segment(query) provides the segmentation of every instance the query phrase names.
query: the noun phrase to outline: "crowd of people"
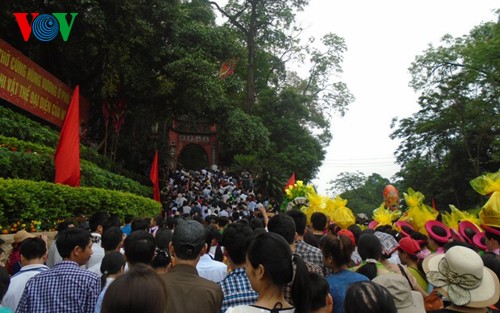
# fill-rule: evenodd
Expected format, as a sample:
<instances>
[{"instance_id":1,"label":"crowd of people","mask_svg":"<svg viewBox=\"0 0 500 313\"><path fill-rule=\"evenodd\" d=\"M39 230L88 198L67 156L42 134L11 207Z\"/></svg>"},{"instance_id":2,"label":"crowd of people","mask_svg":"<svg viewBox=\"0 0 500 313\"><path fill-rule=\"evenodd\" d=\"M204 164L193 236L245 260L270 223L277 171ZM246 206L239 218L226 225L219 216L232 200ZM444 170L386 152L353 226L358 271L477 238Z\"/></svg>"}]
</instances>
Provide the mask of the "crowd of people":
<instances>
[{"instance_id":1,"label":"crowd of people","mask_svg":"<svg viewBox=\"0 0 500 313\"><path fill-rule=\"evenodd\" d=\"M251 180L244 183L223 174L209 171L171 173L163 192L169 198L167 214L147 218L129 216L123 221L105 212L97 212L85 223L77 225L71 221L60 223L56 239L47 247L45 239L20 231L6 267L0 269L0 312L86 312L121 313L134 312L167 313L174 312L239 313L344 313L499 312L500 238L500 225L487 224L479 226L464 220L456 232L437 219L426 221L424 231L415 229L411 224L403 222L366 228L356 224L341 228L322 212L315 212L309 219L299 208L281 212L273 208L273 203L253 194ZM493 204L483 216L500 220L500 208Z\"/></svg>"}]
</instances>

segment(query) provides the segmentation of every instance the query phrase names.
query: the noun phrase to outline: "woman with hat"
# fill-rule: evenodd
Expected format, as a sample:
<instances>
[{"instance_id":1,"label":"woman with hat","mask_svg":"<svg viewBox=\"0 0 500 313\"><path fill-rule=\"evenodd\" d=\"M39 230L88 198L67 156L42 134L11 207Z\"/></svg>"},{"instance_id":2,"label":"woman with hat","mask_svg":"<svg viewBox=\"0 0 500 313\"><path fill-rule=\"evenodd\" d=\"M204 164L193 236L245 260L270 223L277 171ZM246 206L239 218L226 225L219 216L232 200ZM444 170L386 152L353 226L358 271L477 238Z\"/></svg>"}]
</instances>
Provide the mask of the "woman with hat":
<instances>
[{"instance_id":1,"label":"woman with hat","mask_svg":"<svg viewBox=\"0 0 500 313\"><path fill-rule=\"evenodd\" d=\"M425 275L421 269L421 265L419 261L419 254L421 250L419 243L415 240L409 237L404 237L399 241L398 246L398 255L400 260L402 264L407 266L408 272L415 278L418 285L424 290L428 290L428 283L426 279Z\"/></svg>"},{"instance_id":2,"label":"woman with hat","mask_svg":"<svg viewBox=\"0 0 500 313\"><path fill-rule=\"evenodd\" d=\"M16 274L21 268L21 257L19 249L22 242L26 239L35 237L34 235L29 233L24 229L19 231L14 235L12 244L12 248L5 266L9 274L12 275Z\"/></svg>"},{"instance_id":3,"label":"woman with hat","mask_svg":"<svg viewBox=\"0 0 500 313\"><path fill-rule=\"evenodd\" d=\"M428 248L432 251L436 253L444 253L444 246L447 244L451 237L451 234L449 228L441 222L434 220L430 220L425 223L425 228L429 235L427 243Z\"/></svg>"},{"instance_id":4,"label":"woman with hat","mask_svg":"<svg viewBox=\"0 0 500 313\"><path fill-rule=\"evenodd\" d=\"M423 262L423 268L426 274L428 281L451 303L443 309L433 312L487 312L487 307L494 304L498 301L500 294L500 286L496 273L485 267L481 258L476 252L471 249L461 246L454 246L448 250L445 254L434 254L426 258Z\"/></svg>"}]
</instances>

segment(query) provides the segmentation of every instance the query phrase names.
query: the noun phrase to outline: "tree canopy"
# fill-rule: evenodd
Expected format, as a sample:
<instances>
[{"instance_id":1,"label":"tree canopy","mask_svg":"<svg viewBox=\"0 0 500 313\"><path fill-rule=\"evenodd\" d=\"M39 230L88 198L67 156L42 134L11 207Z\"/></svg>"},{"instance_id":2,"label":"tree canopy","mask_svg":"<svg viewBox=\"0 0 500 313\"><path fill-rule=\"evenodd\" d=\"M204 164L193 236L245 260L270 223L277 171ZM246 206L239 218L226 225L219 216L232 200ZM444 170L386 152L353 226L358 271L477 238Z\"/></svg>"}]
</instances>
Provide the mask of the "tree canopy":
<instances>
[{"instance_id":1,"label":"tree canopy","mask_svg":"<svg viewBox=\"0 0 500 313\"><path fill-rule=\"evenodd\" d=\"M462 209L469 209L479 203L479 196L469 186L469 181L485 172L496 172L500 166L500 122L499 116L500 87L500 22L488 22L475 27L469 34L455 39L449 35L443 37L441 46L435 47L430 45L426 51L415 59L410 68L412 76L410 86L421 93L419 100L420 110L409 117L393 122L393 131L391 138L403 139L396 153L397 159L402 168L398 175L404 188L411 187L429 196L434 195L439 208L444 209L451 203Z\"/></svg>"}]
</instances>

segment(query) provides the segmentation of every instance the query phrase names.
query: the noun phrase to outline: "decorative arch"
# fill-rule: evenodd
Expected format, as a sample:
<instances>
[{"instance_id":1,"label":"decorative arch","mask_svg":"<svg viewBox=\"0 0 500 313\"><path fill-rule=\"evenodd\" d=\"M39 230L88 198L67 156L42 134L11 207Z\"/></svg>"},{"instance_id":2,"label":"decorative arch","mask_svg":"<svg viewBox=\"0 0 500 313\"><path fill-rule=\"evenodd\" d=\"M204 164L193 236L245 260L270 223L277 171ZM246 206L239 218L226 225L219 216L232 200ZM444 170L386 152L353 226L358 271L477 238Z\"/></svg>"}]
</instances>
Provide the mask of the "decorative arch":
<instances>
[{"instance_id":1,"label":"decorative arch","mask_svg":"<svg viewBox=\"0 0 500 313\"><path fill-rule=\"evenodd\" d=\"M174 119L172 123L172 127L169 128L169 169L177 169L179 156L184 148L192 144L195 144L201 147L205 152L208 158L208 166L217 165L219 158L218 153L219 151L216 124L205 121L185 121L178 119Z\"/></svg>"}]
</instances>

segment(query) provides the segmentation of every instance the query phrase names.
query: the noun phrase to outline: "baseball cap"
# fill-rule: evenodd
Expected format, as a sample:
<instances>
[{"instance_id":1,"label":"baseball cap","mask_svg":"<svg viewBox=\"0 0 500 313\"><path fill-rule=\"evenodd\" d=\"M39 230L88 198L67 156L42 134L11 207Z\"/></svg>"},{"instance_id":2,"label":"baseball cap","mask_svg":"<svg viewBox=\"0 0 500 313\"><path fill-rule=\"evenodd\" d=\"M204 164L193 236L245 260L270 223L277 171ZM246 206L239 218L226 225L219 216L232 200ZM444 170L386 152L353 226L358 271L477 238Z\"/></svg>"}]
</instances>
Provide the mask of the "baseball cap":
<instances>
[{"instance_id":1,"label":"baseball cap","mask_svg":"<svg viewBox=\"0 0 500 313\"><path fill-rule=\"evenodd\" d=\"M356 242L354 234L349 230L343 229L342 229L337 232L338 237L339 236L342 235L347 237L351 240L352 244L355 248L356 244Z\"/></svg>"},{"instance_id":2,"label":"baseball cap","mask_svg":"<svg viewBox=\"0 0 500 313\"><path fill-rule=\"evenodd\" d=\"M409 237L403 237L399 242L399 249L400 249L411 255L417 255L421 250L419 243L415 240Z\"/></svg>"},{"instance_id":3,"label":"baseball cap","mask_svg":"<svg viewBox=\"0 0 500 313\"><path fill-rule=\"evenodd\" d=\"M205 230L202 224L194 220L179 220L179 221L175 228L172 239L172 244L177 254L180 254L188 256L192 256L197 255L205 244L206 235Z\"/></svg>"}]
</instances>

